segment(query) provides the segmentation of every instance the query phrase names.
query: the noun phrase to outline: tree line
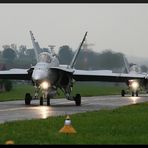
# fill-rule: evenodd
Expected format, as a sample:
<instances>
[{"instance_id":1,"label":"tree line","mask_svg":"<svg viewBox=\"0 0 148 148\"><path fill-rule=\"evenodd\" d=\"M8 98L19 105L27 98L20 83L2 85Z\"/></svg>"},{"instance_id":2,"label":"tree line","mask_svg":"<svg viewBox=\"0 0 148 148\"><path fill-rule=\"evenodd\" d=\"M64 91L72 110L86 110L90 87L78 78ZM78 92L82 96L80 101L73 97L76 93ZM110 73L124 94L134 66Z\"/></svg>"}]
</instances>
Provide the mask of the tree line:
<instances>
[{"instance_id":1,"label":"tree line","mask_svg":"<svg viewBox=\"0 0 148 148\"><path fill-rule=\"evenodd\" d=\"M95 52L91 50L81 50L80 52L76 63L75 66L76 69L91 70L111 70L114 72L125 72L125 67L124 58L126 59L127 63L127 64L131 65L134 63L128 63L128 61L124 54L120 52L115 52L110 49L106 49L101 52ZM71 48L67 45L65 45L60 47L59 52L58 54L59 58L61 64L66 64L68 65L70 63L73 56L75 52L73 52L72 48ZM144 72L148 72L148 67L145 65L140 65L141 71Z\"/></svg>"},{"instance_id":2,"label":"tree line","mask_svg":"<svg viewBox=\"0 0 148 148\"><path fill-rule=\"evenodd\" d=\"M124 54L119 52L115 52L110 49L105 49L104 51L100 52L95 52L89 49L88 50L84 50L82 49L79 54L75 66L76 69L91 70L103 70L107 69L108 70L112 70L115 72L124 72L125 68L125 65L123 57L125 56ZM27 47L23 45L19 46L18 50L15 45L14 43L13 46L11 46L7 45L3 46L3 49L0 54L0 63L2 63L6 65L7 69L14 68L30 68L31 65L35 65L36 63L34 49L27 49ZM64 45L59 48L58 56L60 63L60 64L64 64L69 65L72 59L75 52L74 50L67 45ZM147 66L143 65L140 65L141 68L143 72L147 72L148 70ZM41 51L45 51L50 52L50 49L46 48L41 48Z\"/></svg>"}]
</instances>

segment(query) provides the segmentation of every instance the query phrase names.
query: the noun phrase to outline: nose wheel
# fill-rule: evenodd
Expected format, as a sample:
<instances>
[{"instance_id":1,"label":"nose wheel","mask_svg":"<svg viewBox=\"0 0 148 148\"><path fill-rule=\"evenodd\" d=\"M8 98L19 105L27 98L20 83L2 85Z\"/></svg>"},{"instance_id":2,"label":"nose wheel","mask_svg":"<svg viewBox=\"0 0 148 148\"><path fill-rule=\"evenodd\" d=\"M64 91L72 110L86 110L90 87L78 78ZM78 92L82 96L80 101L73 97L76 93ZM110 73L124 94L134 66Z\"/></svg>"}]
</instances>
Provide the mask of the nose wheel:
<instances>
[{"instance_id":1,"label":"nose wheel","mask_svg":"<svg viewBox=\"0 0 148 148\"><path fill-rule=\"evenodd\" d=\"M48 93L47 98L47 106L50 106L50 95ZM44 98L42 97L40 97L40 105L43 105L43 102Z\"/></svg>"},{"instance_id":2,"label":"nose wheel","mask_svg":"<svg viewBox=\"0 0 148 148\"><path fill-rule=\"evenodd\" d=\"M48 93L47 98L47 106L50 106L50 95Z\"/></svg>"},{"instance_id":3,"label":"nose wheel","mask_svg":"<svg viewBox=\"0 0 148 148\"><path fill-rule=\"evenodd\" d=\"M138 91L134 92L133 90L132 92L132 96L136 95L137 98L138 96Z\"/></svg>"},{"instance_id":4,"label":"nose wheel","mask_svg":"<svg viewBox=\"0 0 148 148\"><path fill-rule=\"evenodd\" d=\"M43 105L43 97L40 97L40 105Z\"/></svg>"}]
</instances>

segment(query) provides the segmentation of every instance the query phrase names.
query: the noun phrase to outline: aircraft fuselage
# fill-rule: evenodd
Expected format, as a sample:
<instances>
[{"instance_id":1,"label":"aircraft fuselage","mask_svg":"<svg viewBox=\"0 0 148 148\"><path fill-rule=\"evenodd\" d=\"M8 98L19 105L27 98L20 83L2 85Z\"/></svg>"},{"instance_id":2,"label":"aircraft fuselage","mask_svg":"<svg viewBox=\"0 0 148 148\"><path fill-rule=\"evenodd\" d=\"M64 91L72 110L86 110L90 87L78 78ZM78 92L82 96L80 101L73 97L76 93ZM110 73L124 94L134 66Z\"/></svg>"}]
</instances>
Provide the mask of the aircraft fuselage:
<instances>
[{"instance_id":1,"label":"aircraft fuselage","mask_svg":"<svg viewBox=\"0 0 148 148\"><path fill-rule=\"evenodd\" d=\"M53 67L57 67L59 66L59 62L57 58L55 57L51 57L50 56L51 60L52 61L48 62L44 59L43 59L36 64L33 71L32 75L32 79L35 84L38 85L44 81L46 81L50 83L51 84L52 84L56 81L57 77L57 75L49 68ZM49 56L49 53L44 53L44 55Z\"/></svg>"}]
</instances>

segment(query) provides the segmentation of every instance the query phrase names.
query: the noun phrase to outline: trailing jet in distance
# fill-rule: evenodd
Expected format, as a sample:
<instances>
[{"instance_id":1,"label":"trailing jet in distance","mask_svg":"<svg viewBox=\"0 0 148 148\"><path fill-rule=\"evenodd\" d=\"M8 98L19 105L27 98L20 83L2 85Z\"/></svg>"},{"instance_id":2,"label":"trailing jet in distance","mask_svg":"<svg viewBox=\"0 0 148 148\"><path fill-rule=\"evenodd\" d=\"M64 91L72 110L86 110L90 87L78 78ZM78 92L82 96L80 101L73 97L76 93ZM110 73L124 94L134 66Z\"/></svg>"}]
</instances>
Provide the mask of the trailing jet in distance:
<instances>
[{"instance_id":1,"label":"trailing jet in distance","mask_svg":"<svg viewBox=\"0 0 148 148\"><path fill-rule=\"evenodd\" d=\"M128 91L124 90L121 90L121 96L126 96L124 95L128 92L131 92L132 96L136 95L137 97L139 93L139 91L141 91L143 89L147 90L146 89L148 88L148 84L147 79L129 79L124 82L126 83L128 87ZM127 74L139 74L145 76L143 77L147 77L147 73L141 71L140 65L139 67L137 64L129 64L126 58L124 57L126 56L123 57L126 71Z\"/></svg>"},{"instance_id":2,"label":"trailing jet in distance","mask_svg":"<svg viewBox=\"0 0 148 148\"><path fill-rule=\"evenodd\" d=\"M59 61L55 53L51 51L51 53L47 52L38 52L39 50L38 51L39 46L34 37L31 31L30 32L31 38L35 52L36 57L37 61L36 65L33 66L28 69L12 69L4 71L0 71L0 79L5 79L26 80L31 80L33 85L35 89L35 93L33 97L29 94L31 93L26 92L25 97L25 104L28 105L31 103L32 98L38 98L40 101L40 105L43 105L43 100L47 100L47 105L50 105L50 99L54 97L57 93L57 89L61 89L65 95L66 99L70 100L75 101L76 106L80 106L81 104L81 96L80 94L76 94L76 96L72 96L71 94L74 82L77 81L96 81L117 82L124 82L132 79L133 80L140 80L148 83L147 74L143 75L144 74L126 73L113 73L112 71L108 70L78 70L74 68L77 58L87 35L87 31L85 34L82 40L69 65L60 65Z\"/></svg>"}]
</instances>

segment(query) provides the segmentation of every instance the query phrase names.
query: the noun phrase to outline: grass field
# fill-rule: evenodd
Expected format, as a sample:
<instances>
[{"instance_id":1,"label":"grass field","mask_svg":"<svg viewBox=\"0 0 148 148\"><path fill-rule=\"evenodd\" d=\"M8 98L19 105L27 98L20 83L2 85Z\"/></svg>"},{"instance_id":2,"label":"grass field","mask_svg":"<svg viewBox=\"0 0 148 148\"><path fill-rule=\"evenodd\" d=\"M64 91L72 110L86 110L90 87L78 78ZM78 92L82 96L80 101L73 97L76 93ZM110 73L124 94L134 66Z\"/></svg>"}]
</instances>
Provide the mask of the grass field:
<instances>
[{"instance_id":1,"label":"grass field","mask_svg":"<svg viewBox=\"0 0 148 148\"><path fill-rule=\"evenodd\" d=\"M76 93L80 93L82 97L83 96L92 96L107 95L120 94L121 90L124 87L118 86L112 86L114 85L107 86L103 86L99 85L96 83L82 83L80 84L76 83L73 88L72 94L75 95ZM25 93L28 92L33 96L34 92L34 89L32 85L21 84L13 87L13 89L9 92L1 92L0 95L0 101L17 100L24 99ZM56 98L60 98L65 96L64 95L59 89L59 96L56 96Z\"/></svg>"},{"instance_id":2,"label":"grass field","mask_svg":"<svg viewBox=\"0 0 148 148\"><path fill-rule=\"evenodd\" d=\"M12 90L8 92L1 92L0 95L0 101L3 101L16 100L24 99L25 95L26 92L30 92L32 95L34 91L32 85L28 85L24 84L25 85L20 84L22 85L18 85L14 86Z\"/></svg>"},{"instance_id":3,"label":"grass field","mask_svg":"<svg viewBox=\"0 0 148 148\"><path fill-rule=\"evenodd\" d=\"M117 109L109 110L104 110L92 112L82 113L71 115L70 117L73 126L77 132L76 134L71 134L71 135L59 133L59 131L64 125L65 116L54 117L50 117L46 119L20 121L0 124L0 144L4 144L8 140L13 140L15 144L148 144L148 103L143 103L122 107Z\"/></svg>"}]
</instances>

